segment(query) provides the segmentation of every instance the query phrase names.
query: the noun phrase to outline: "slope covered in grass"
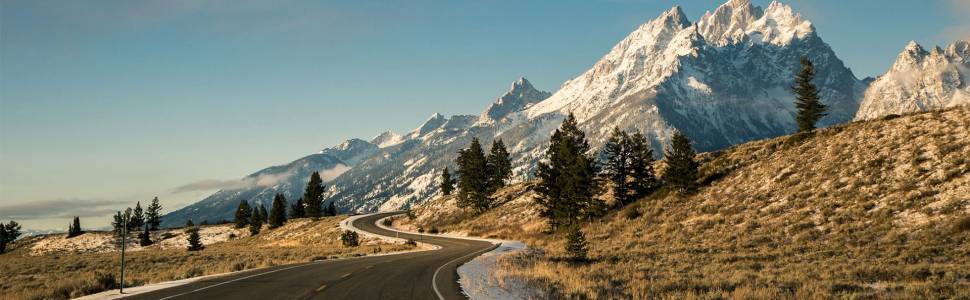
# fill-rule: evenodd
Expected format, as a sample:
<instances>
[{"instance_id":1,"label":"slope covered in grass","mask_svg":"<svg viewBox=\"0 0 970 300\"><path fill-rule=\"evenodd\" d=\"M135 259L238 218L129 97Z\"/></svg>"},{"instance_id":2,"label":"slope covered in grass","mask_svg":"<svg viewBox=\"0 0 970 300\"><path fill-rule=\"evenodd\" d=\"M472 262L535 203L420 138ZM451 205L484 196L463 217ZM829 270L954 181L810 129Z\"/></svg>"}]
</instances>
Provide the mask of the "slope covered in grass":
<instances>
[{"instance_id":1,"label":"slope covered in grass","mask_svg":"<svg viewBox=\"0 0 970 300\"><path fill-rule=\"evenodd\" d=\"M662 190L582 227L589 241L590 261L577 264L564 258L562 233L547 232L535 212L534 195L527 184L514 185L501 192L515 197L492 211L475 217L457 208L432 210L428 207L448 205L442 198L415 210L418 218L397 220L400 226L436 226L439 230L523 240L534 250L505 258L497 277L524 280L555 298L799 298L852 296L918 298L970 296L970 181L970 108L963 108L855 123L820 130L809 137L784 137L744 144L720 152L701 154L703 187L694 195L680 196Z\"/></svg>"}]
</instances>

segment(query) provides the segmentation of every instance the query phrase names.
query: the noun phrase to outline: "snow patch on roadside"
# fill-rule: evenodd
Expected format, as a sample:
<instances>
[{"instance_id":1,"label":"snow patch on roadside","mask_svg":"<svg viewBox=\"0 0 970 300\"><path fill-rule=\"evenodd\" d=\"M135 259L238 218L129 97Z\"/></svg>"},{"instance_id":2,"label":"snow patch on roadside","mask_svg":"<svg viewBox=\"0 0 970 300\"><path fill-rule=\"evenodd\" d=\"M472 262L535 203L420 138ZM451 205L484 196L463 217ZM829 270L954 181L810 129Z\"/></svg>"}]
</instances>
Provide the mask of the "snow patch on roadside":
<instances>
[{"instance_id":1,"label":"snow patch on roadside","mask_svg":"<svg viewBox=\"0 0 970 300\"><path fill-rule=\"evenodd\" d=\"M460 266L457 270L460 280L460 285L464 293L471 299L533 299L533 293L526 287L525 283L518 280L506 278L499 278L495 276L498 265L498 260L501 256L524 250L526 246L522 243L517 241L503 241L500 246Z\"/></svg>"}]
</instances>

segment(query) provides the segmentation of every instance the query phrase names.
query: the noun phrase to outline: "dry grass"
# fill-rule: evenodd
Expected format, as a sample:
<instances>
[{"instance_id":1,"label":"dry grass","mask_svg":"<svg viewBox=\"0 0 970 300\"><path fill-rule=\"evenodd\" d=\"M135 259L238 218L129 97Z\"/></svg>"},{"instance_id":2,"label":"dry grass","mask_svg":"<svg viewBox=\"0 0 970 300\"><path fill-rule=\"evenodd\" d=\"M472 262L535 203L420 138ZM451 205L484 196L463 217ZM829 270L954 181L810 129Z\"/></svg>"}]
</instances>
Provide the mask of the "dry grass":
<instances>
[{"instance_id":1,"label":"dry grass","mask_svg":"<svg viewBox=\"0 0 970 300\"><path fill-rule=\"evenodd\" d=\"M938 298L970 298L970 222L966 217L970 212L970 107L945 111L910 115L897 118L856 123L825 129L796 141L786 137L744 144L721 152L702 154L704 185L697 194L683 197L662 191L583 227L590 247L590 262L576 263L564 259L562 234L544 232L525 184L509 187L518 197L491 212L454 222L454 217L429 215L430 210L416 209L417 220L397 219L398 226L436 226L441 230L522 240L534 250L502 258L503 269L495 276L526 281L552 298L624 299L629 298L693 299ZM451 215L468 214L452 208ZM432 205L446 206L440 199Z\"/></svg>"},{"instance_id":2,"label":"dry grass","mask_svg":"<svg viewBox=\"0 0 970 300\"><path fill-rule=\"evenodd\" d=\"M247 235L224 242L206 244L204 251L190 252L184 250L184 237L179 230L171 232L180 234L144 249L126 254L126 286L131 286L255 268L325 259L363 255L371 253L406 250L412 246L385 244L371 241L353 249L340 245L338 223L345 217L330 217L315 221L304 219L292 220L284 226L273 230L264 229L259 235L251 237ZM58 252L42 255L31 255L31 244L19 242L15 250L0 256L0 274L4 274L4 280L0 284L0 299L65 299L98 292L110 287L100 282L117 277L120 256L118 252L100 252L92 251ZM203 227L204 230L237 233L226 225Z\"/></svg>"}]
</instances>

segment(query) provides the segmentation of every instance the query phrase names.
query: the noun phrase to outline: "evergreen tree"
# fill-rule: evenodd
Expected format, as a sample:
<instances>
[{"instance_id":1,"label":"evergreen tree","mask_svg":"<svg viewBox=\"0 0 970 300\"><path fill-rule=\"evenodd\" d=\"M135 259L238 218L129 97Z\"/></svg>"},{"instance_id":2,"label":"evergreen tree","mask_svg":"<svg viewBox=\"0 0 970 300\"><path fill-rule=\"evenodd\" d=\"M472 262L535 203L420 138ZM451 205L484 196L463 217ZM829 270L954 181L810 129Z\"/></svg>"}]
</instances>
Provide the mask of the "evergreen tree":
<instances>
[{"instance_id":1,"label":"evergreen tree","mask_svg":"<svg viewBox=\"0 0 970 300\"><path fill-rule=\"evenodd\" d=\"M251 235L255 235L259 233L262 227L263 223L262 217L259 208L254 207L252 213L252 218L249 224L249 230Z\"/></svg>"},{"instance_id":2,"label":"evergreen tree","mask_svg":"<svg viewBox=\"0 0 970 300\"><path fill-rule=\"evenodd\" d=\"M542 209L541 214L549 219L553 229L574 225L583 218L593 216L602 212L602 203L593 197L599 192L599 183L595 178L597 168L595 158L589 154L590 146L583 133L579 128L575 118L571 113L553 134L551 138L549 147L546 152L544 161L540 161L535 175L539 180L536 190L539 195L537 202Z\"/></svg>"},{"instance_id":3,"label":"evergreen tree","mask_svg":"<svg viewBox=\"0 0 970 300\"><path fill-rule=\"evenodd\" d=\"M662 178L664 182L672 187L682 194L691 193L696 190L699 164L695 159L696 154L687 136L678 131L673 134L670 144L665 151L665 157L667 166Z\"/></svg>"},{"instance_id":4,"label":"evergreen tree","mask_svg":"<svg viewBox=\"0 0 970 300\"><path fill-rule=\"evenodd\" d=\"M5 252L7 241L7 233L5 228L1 222L0 224L0 254L2 254Z\"/></svg>"},{"instance_id":5,"label":"evergreen tree","mask_svg":"<svg viewBox=\"0 0 970 300\"><path fill-rule=\"evenodd\" d=\"M619 205L625 205L631 202L633 196L630 192L629 180L632 174L632 142L631 138L626 132L622 131L617 127L614 127L610 137L604 145L604 155L606 159L605 170L606 174L613 185L613 194Z\"/></svg>"},{"instance_id":6,"label":"evergreen tree","mask_svg":"<svg viewBox=\"0 0 970 300\"><path fill-rule=\"evenodd\" d=\"M124 232L123 230L126 225L121 211L117 211L116 215L114 215L112 223L113 230L115 235L120 237L123 233Z\"/></svg>"},{"instance_id":7,"label":"evergreen tree","mask_svg":"<svg viewBox=\"0 0 970 300\"><path fill-rule=\"evenodd\" d=\"M205 248L201 241L199 234L199 227L194 227L190 229L189 234L187 238L188 244L187 251L200 251Z\"/></svg>"},{"instance_id":8,"label":"evergreen tree","mask_svg":"<svg viewBox=\"0 0 970 300\"><path fill-rule=\"evenodd\" d=\"M645 197L651 193L659 186L659 182L655 174L653 167L654 162L653 151L647 138L639 130L630 137L631 158L630 171L633 179L630 185L635 198L638 199Z\"/></svg>"},{"instance_id":9,"label":"evergreen tree","mask_svg":"<svg viewBox=\"0 0 970 300\"><path fill-rule=\"evenodd\" d=\"M441 178L440 187L442 194L446 196L451 194L454 189L454 185L455 183L447 167L445 167L442 172Z\"/></svg>"},{"instance_id":10,"label":"evergreen tree","mask_svg":"<svg viewBox=\"0 0 970 300\"><path fill-rule=\"evenodd\" d=\"M266 223L269 215L268 212L263 204L258 205L259 215L260 220L262 223Z\"/></svg>"},{"instance_id":11,"label":"evergreen tree","mask_svg":"<svg viewBox=\"0 0 970 300\"><path fill-rule=\"evenodd\" d=\"M486 211L491 205L491 198L488 192L488 178L485 155L478 138L473 138L469 148L460 150L457 159L458 171L457 173L459 177L457 201L459 207L467 208L471 208L479 213Z\"/></svg>"},{"instance_id":12,"label":"evergreen tree","mask_svg":"<svg viewBox=\"0 0 970 300\"><path fill-rule=\"evenodd\" d=\"M70 224L68 232L68 237L74 237L79 235L83 233L78 216L75 216L72 223Z\"/></svg>"},{"instance_id":13,"label":"evergreen tree","mask_svg":"<svg viewBox=\"0 0 970 300\"><path fill-rule=\"evenodd\" d=\"M816 123L825 115L827 107L821 103L818 89L812 81L816 75L814 65L806 57L802 57L800 61L802 68L800 72L796 75L795 84L792 89L796 97L795 105L797 110L796 121L799 133L814 131Z\"/></svg>"},{"instance_id":14,"label":"evergreen tree","mask_svg":"<svg viewBox=\"0 0 970 300\"><path fill-rule=\"evenodd\" d=\"M268 226L270 229L279 227L283 225L286 221L286 204L285 206L286 201L285 197L278 192L274 198L273 202L268 220Z\"/></svg>"},{"instance_id":15,"label":"evergreen tree","mask_svg":"<svg viewBox=\"0 0 970 300\"><path fill-rule=\"evenodd\" d=\"M510 155L501 139L496 139L491 146L490 152L486 158L486 171L488 188L486 192L490 195L499 189L505 186L509 180L511 180L513 173L510 159Z\"/></svg>"},{"instance_id":16,"label":"evergreen tree","mask_svg":"<svg viewBox=\"0 0 970 300\"><path fill-rule=\"evenodd\" d=\"M326 215L329 216L337 216L337 209L334 202L332 200L328 205L326 209Z\"/></svg>"},{"instance_id":17,"label":"evergreen tree","mask_svg":"<svg viewBox=\"0 0 970 300\"><path fill-rule=\"evenodd\" d=\"M306 188L303 198L305 206L305 212L308 217L315 218L320 218L323 214L323 206L322 208L324 187L322 180L318 172L313 172Z\"/></svg>"},{"instance_id":18,"label":"evergreen tree","mask_svg":"<svg viewBox=\"0 0 970 300\"><path fill-rule=\"evenodd\" d=\"M289 215L291 219L302 218L306 217L305 208L305 206L303 198L301 196L290 208L290 213Z\"/></svg>"},{"instance_id":19,"label":"evergreen tree","mask_svg":"<svg viewBox=\"0 0 970 300\"><path fill-rule=\"evenodd\" d=\"M150 230L150 225L146 224L144 226L144 231L139 235L140 241L140 246L145 247L153 244L153 242L151 239L150 233L149 228Z\"/></svg>"},{"instance_id":20,"label":"evergreen tree","mask_svg":"<svg viewBox=\"0 0 970 300\"><path fill-rule=\"evenodd\" d=\"M246 200L241 200L237 208L235 215L235 228L242 228L249 224L252 217L251 213L252 209Z\"/></svg>"},{"instance_id":21,"label":"evergreen tree","mask_svg":"<svg viewBox=\"0 0 970 300\"><path fill-rule=\"evenodd\" d=\"M185 224L185 227L194 227L195 225L191 219L188 219Z\"/></svg>"},{"instance_id":22,"label":"evergreen tree","mask_svg":"<svg viewBox=\"0 0 970 300\"><path fill-rule=\"evenodd\" d=\"M131 231L132 229L136 230L140 229L145 223L145 217L144 212L141 206L140 207L140 201L136 203L136 207L132 212L131 217L129 223L129 230Z\"/></svg>"},{"instance_id":23,"label":"evergreen tree","mask_svg":"<svg viewBox=\"0 0 970 300\"><path fill-rule=\"evenodd\" d=\"M8 243L15 241L22 234L21 230L22 228L20 224L12 220L5 225L0 222L0 227L3 227L6 234L6 240Z\"/></svg>"},{"instance_id":24,"label":"evergreen tree","mask_svg":"<svg viewBox=\"0 0 970 300\"><path fill-rule=\"evenodd\" d=\"M577 261L582 261L586 260L587 254L587 242L578 224L577 226L570 226L569 231L566 237L565 249L570 258Z\"/></svg>"},{"instance_id":25,"label":"evergreen tree","mask_svg":"<svg viewBox=\"0 0 970 300\"><path fill-rule=\"evenodd\" d=\"M154 197L151 203L147 208L145 216L146 222L149 226L152 231L158 230L161 223L161 206L158 197Z\"/></svg>"}]
</instances>

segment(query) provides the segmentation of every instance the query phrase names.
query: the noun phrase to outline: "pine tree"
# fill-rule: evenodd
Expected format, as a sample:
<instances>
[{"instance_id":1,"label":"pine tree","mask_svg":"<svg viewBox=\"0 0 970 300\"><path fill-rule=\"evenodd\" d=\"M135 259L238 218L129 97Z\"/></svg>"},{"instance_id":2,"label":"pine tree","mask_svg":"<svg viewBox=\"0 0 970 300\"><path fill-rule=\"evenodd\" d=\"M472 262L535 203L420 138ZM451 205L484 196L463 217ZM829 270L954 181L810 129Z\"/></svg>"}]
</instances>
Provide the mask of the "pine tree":
<instances>
[{"instance_id":1,"label":"pine tree","mask_svg":"<svg viewBox=\"0 0 970 300\"><path fill-rule=\"evenodd\" d=\"M337 209L334 202L332 200L327 206L326 211L326 215L329 216L337 216Z\"/></svg>"},{"instance_id":2,"label":"pine tree","mask_svg":"<svg viewBox=\"0 0 970 300\"><path fill-rule=\"evenodd\" d=\"M117 211L116 215L114 215L112 223L113 230L115 235L120 237L123 233L124 232L123 230L126 225L121 211Z\"/></svg>"},{"instance_id":3,"label":"pine tree","mask_svg":"<svg viewBox=\"0 0 970 300\"><path fill-rule=\"evenodd\" d=\"M191 219L188 219L185 224L185 227L194 227L195 225Z\"/></svg>"},{"instance_id":4,"label":"pine tree","mask_svg":"<svg viewBox=\"0 0 970 300\"><path fill-rule=\"evenodd\" d=\"M286 201L285 197L278 192L274 198L273 202L268 220L268 226L270 229L279 227L283 225L286 221L286 204L285 206Z\"/></svg>"},{"instance_id":5,"label":"pine tree","mask_svg":"<svg viewBox=\"0 0 970 300\"><path fill-rule=\"evenodd\" d=\"M5 251L7 243L7 233L5 228L1 222L0 224L0 254L3 254Z\"/></svg>"},{"instance_id":6,"label":"pine tree","mask_svg":"<svg viewBox=\"0 0 970 300\"><path fill-rule=\"evenodd\" d=\"M510 155L501 139L496 139L491 146L490 152L486 158L486 169L488 189L486 191L487 194L492 194L506 185L509 180L511 180L513 173L510 159Z\"/></svg>"},{"instance_id":7,"label":"pine tree","mask_svg":"<svg viewBox=\"0 0 970 300\"><path fill-rule=\"evenodd\" d=\"M146 215L146 223L150 226L150 230L154 231L158 230L161 223L161 206L158 197L154 197L151 203L147 208Z\"/></svg>"},{"instance_id":8,"label":"pine tree","mask_svg":"<svg viewBox=\"0 0 970 300\"><path fill-rule=\"evenodd\" d=\"M458 177L459 175L457 202L460 207L467 208L471 208L479 213L486 211L491 205L491 198L488 192L488 177L486 165L487 161L484 152L478 139L474 137L470 145L467 149L460 150L456 161L458 168Z\"/></svg>"},{"instance_id":9,"label":"pine tree","mask_svg":"<svg viewBox=\"0 0 970 300\"><path fill-rule=\"evenodd\" d=\"M550 219L550 225L555 229L573 225L582 219L601 213L602 209L602 202L593 198L599 191L599 184L595 178L597 168L595 158L589 154L590 146L583 133L579 128L575 118L571 113L553 134L550 140L550 144L545 155L545 161L539 161L536 176L539 180L536 190L539 195L537 202L542 209L541 215Z\"/></svg>"},{"instance_id":10,"label":"pine tree","mask_svg":"<svg viewBox=\"0 0 970 300\"><path fill-rule=\"evenodd\" d=\"M189 232L187 239L188 243L187 251L200 251L205 248L201 241L199 233L199 227L193 227Z\"/></svg>"},{"instance_id":11,"label":"pine tree","mask_svg":"<svg viewBox=\"0 0 970 300\"><path fill-rule=\"evenodd\" d=\"M633 179L630 185L636 200L647 196L655 190L659 186L659 182L655 174L653 167L654 162L653 151L647 138L638 130L630 137L631 159L630 169Z\"/></svg>"},{"instance_id":12,"label":"pine tree","mask_svg":"<svg viewBox=\"0 0 970 300\"><path fill-rule=\"evenodd\" d=\"M305 208L305 204L303 198L301 197L293 204L291 205L290 209L290 213L289 215L291 219L302 218L306 217Z\"/></svg>"},{"instance_id":13,"label":"pine tree","mask_svg":"<svg viewBox=\"0 0 970 300\"><path fill-rule=\"evenodd\" d=\"M252 217L251 212L252 208L251 208L246 200L241 200L237 208L235 215L235 228L242 228L249 224Z\"/></svg>"},{"instance_id":14,"label":"pine tree","mask_svg":"<svg viewBox=\"0 0 970 300\"><path fill-rule=\"evenodd\" d=\"M68 236L69 238L77 236L83 233L78 216L75 216L72 223L69 225Z\"/></svg>"},{"instance_id":15,"label":"pine tree","mask_svg":"<svg viewBox=\"0 0 970 300\"><path fill-rule=\"evenodd\" d=\"M665 151L666 169L662 177L663 181L682 194L692 193L696 190L699 164L695 159L696 154L687 136L678 131L673 134L670 144Z\"/></svg>"},{"instance_id":16,"label":"pine tree","mask_svg":"<svg viewBox=\"0 0 970 300\"><path fill-rule=\"evenodd\" d=\"M260 221L263 223L266 223L269 215L268 212L263 204L261 204L256 208L258 208Z\"/></svg>"},{"instance_id":17,"label":"pine tree","mask_svg":"<svg viewBox=\"0 0 970 300\"><path fill-rule=\"evenodd\" d=\"M607 176L613 184L613 193L615 198L620 206L625 205L632 202L629 181L632 172L632 142L630 137L626 132L622 131L617 127L614 127L610 137L604 145L604 155L606 158L605 171Z\"/></svg>"},{"instance_id":18,"label":"pine tree","mask_svg":"<svg viewBox=\"0 0 970 300\"><path fill-rule=\"evenodd\" d=\"M149 228L150 230L150 225L146 224L144 226L144 231L139 235L140 241L140 246L145 247L153 244L153 241L151 240L150 233Z\"/></svg>"},{"instance_id":19,"label":"pine tree","mask_svg":"<svg viewBox=\"0 0 970 300\"><path fill-rule=\"evenodd\" d=\"M445 167L442 172L441 178L440 187L442 194L446 196L451 194L454 189L454 185L455 183L447 167Z\"/></svg>"},{"instance_id":20,"label":"pine tree","mask_svg":"<svg viewBox=\"0 0 970 300\"><path fill-rule=\"evenodd\" d=\"M305 211L307 216L313 218L320 218L323 214L323 206L322 208L324 187L322 180L318 172L313 172L306 188L303 198L305 206Z\"/></svg>"},{"instance_id":21,"label":"pine tree","mask_svg":"<svg viewBox=\"0 0 970 300\"><path fill-rule=\"evenodd\" d=\"M261 213L259 209L254 207L252 213L252 218L249 224L249 230L251 235L255 235L259 233L263 224Z\"/></svg>"},{"instance_id":22,"label":"pine tree","mask_svg":"<svg viewBox=\"0 0 970 300\"><path fill-rule=\"evenodd\" d=\"M799 133L809 132L815 129L816 124L825 114L827 107L821 103L818 89L812 81L816 75L814 65L806 57L802 57L800 61L802 68L800 72L796 75L795 84L792 89L796 97L795 105L797 110L796 121Z\"/></svg>"},{"instance_id":23,"label":"pine tree","mask_svg":"<svg viewBox=\"0 0 970 300\"><path fill-rule=\"evenodd\" d=\"M579 226L570 226L566 239L565 249L570 258L576 261L585 261L587 256L587 242Z\"/></svg>"},{"instance_id":24,"label":"pine tree","mask_svg":"<svg viewBox=\"0 0 970 300\"><path fill-rule=\"evenodd\" d=\"M144 213L139 200L136 205L130 216L129 223L129 231L137 230L141 228L144 224L145 219L144 218Z\"/></svg>"}]
</instances>

